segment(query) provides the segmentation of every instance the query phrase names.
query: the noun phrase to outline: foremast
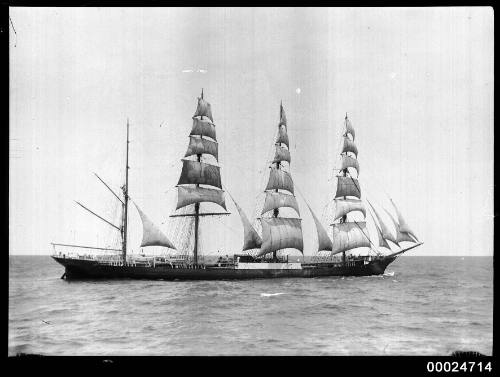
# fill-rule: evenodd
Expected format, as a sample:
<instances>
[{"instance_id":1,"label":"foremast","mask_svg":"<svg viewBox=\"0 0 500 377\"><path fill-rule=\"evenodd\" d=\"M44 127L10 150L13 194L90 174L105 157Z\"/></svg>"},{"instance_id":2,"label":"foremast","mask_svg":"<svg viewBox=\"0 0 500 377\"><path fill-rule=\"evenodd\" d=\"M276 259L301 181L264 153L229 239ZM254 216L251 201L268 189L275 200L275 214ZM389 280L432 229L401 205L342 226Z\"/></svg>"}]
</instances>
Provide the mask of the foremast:
<instances>
[{"instance_id":1,"label":"foremast","mask_svg":"<svg viewBox=\"0 0 500 377\"><path fill-rule=\"evenodd\" d=\"M216 127L214 123L210 104L204 99L203 88L201 94L198 98L198 104L195 113L192 117L193 121L188 148L182 161L183 165L180 178L177 185L178 195L176 210L190 205L194 204L194 213L178 214L171 215L171 217L178 217L185 216L194 217L194 232L193 261L196 266L198 264L199 246L199 221L201 216L222 215L230 214L228 212L218 213L200 213L200 203L209 202L217 204L226 210L224 194L222 186L219 166L205 162L204 159L211 159L218 163L218 145L216 137Z\"/></svg>"},{"instance_id":2,"label":"foremast","mask_svg":"<svg viewBox=\"0 0 500 377\"><path fill-rule=\"evenodd\" d=\"M285 161L289 167L291 160L289 146L289 140L287 132L287 122L282 103L280 105L280 120L278 126L278 133L275 143L275 152L274 157L271 163L268 182L264 192L266 196L260 219L262 226L262 242L257 257L272 253L274 262L277 260L277 251L288 248L295 248L303 253L303 240L301 222L301 218L280 217L280 208L285 207L291 208L300 216L299 207L294 192L294 186L290 173L282 168ZM264 215L272 210L272 217L265 217Z\"/></svg>"}]
</instances>

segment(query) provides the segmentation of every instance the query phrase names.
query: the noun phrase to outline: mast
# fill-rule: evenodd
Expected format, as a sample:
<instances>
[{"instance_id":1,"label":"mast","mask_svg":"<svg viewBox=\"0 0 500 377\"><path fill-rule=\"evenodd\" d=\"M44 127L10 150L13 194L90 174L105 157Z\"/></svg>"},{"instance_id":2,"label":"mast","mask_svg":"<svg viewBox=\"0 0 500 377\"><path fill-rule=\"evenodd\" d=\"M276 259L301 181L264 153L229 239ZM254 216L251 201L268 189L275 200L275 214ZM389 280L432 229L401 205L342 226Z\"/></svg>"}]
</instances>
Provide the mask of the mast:
<instances>
[{"instance_id":1,"label":"mast","mask_svg":"<svg viewBox=\"0 0 500 377\"><path fill-rule=\"evenodd\" d=\"M189 136L190 140L187 151L182 161L183 165L182 171L177 185L178 195L176 210L189 205L194 204L194 213L178 214L169 215L172 217L194 217L194 232L193 261L196 266L198 264L199 246L199 220L201 216L228 215L230 212L216 213L200 213L200 205L204 202L210 202L218 204L226 210L225 204L224 193L222 186L219 166L202 161L202 154L211 155L218 163L218 145L216 137L216 130L211 111L211 105L204 99L203 88L198 101L197 108L192 118L193 124L191 132ZM216 188L209 188L199 185L208 185ZM188 158L195 155L195 160Z\"/></svg>"},{"instance_id":2,"label":"mast","mask_svg":"<svg viewBox=\"0 0 500 377\"><path fill-rule=\"evenodd\" d=\"M357 160L358 151L354 142L355 138L355 132L346 114L345 119L345 130L342 150L340 154L342 159L342 165L337 178L337 190L335 195L336 209L334 221L338 218L340 222L331 224L332 228L332 238L333 242L332 255L342 252L342 259L344 263L346 259L346 252L352 249L360 247L370 247L371 243L368 234L366 226L366 221L348 221L348 213L355 211L360 211L366 218L366 211L361 200L361 193L358 179L353 177L347 168L355 168L359 177L359 164ZM347 197L354 197L352 200ZM350 151L353 156L349 156Z\"/></svg>"},{"instance_id":3,"label":"mast","mask_svg":"<svg viewBox=\"0 0 500 377\"><path fill-rule=\"evenodd\" d=\"M281 121L283 118L283 112L282 101L280 101L280 125L277 127L281 127ZM275 208L273 211L273 214L274 218L278 218L279 214L279 208ZM279 250L274 250L273 253L272 260L275 261L277 260L277 251ZM276 169L278 170L280 169L281 161L276 161ZM278 196L279 191L276 187L275 191ZM279 142L275 145L277 145L281 146L281 142Z\"/></svg>"},{"instance_id":4,"label":"mast","mask_svg":"<svg viewBox=\"0 0 500 377\"><path fill-rule=\"evenodd\" d=\"M198 263L198 248L199 226L199 217L200 203L195 203L195 207L194 232L194 245L193 252L194 264L197 265ZM197 161L201 163L201 153L199 153L195 156L197 156ZM202 101L203 99L203 89L202 87L201 96ZM203 120L203 115L200 115L200 119ZM200 135L200 139L203 139L203 135ZM199 184L196 184L196 187L199 188Z\"/></svg>"},{"instance_id":5,"label":"mast","mask_svg":"<svg viewBox=\"0 0 500 377\"><path fill-rule=\"evenodd\" d=\"M262 244L257 257L272 253L273 262L277 260L277 251L288 248L294 248L303 251L303 240L301 222L300 218L279 216L279 208L284 207L291 207L300 217L300 212L296 198L294 194L294 185L290 173L283 169L283 161L290 163L290 155L286 116L281 102L280 104L280 120L278 126L278 133L275 143L275 154L270 166L269 179L266 187L264 191L266 196L263 208L260 215L262 215L272 210L271 217L261 217L262 231Z\"/></svg>"},{"instance_id":6,"label":"mast","mask_svg":"<svg viewBox=\"0 0 500 377\"><path fill-rule=\"evenodd\" d=\"M123 264L126 265L127 246L127 242L128 208L128 202L129 198L128 193L128 172L129 168L128 164L129 152L129 121L127 117L127 131L126 152L126 156L125 179L125 185L123 189L124 196L123 211L123 221L122 244L122 254Z\"/></svg>"}]
</instances>

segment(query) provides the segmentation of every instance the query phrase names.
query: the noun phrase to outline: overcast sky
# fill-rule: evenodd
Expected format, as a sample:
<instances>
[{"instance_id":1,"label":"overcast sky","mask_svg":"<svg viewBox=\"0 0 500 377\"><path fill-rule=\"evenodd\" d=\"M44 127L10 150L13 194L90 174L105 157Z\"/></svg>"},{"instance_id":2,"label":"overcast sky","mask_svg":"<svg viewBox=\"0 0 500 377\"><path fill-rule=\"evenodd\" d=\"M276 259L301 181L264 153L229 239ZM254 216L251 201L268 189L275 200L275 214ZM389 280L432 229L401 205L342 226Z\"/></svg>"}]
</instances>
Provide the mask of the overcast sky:
<instances>
[{"instance_id":1,"label":"overcast sky","mask_svg":"<svg viewBox=\"0 0 500 377\"><path fill-rule=\"evenodd\" d=\"M91 173L96 172L117 192L123 181L127 117L131 126L130 163L130 195L174 242L180 237L167 217L174 212L177 184L200 89L211 104L217 131L223 183L251 218L266 183L282 99L287 116L291 154L291 173L297 188L307 255L315 253L316 235L301 193L320 218L334 189L333 168L338 167L343 121L346 111L356 131L362 196L392 211L386 195L390 195L424 245L412 251L411 255L493 255L493 9L487 8L285 8L33 8L10 8L10 15L17 34L10 32L10 109L9 254L50 254L50 242L108 245L117 232L77 207L73 200L81 201L97 212L117 219L114 197ZM243 231L233 203L227 198L230 215L225 220L214 219L202 229L205 252L239 253ZM142 234L137 212L131 207L130 246L136 250Z\"/></svg>"}]
</instances>

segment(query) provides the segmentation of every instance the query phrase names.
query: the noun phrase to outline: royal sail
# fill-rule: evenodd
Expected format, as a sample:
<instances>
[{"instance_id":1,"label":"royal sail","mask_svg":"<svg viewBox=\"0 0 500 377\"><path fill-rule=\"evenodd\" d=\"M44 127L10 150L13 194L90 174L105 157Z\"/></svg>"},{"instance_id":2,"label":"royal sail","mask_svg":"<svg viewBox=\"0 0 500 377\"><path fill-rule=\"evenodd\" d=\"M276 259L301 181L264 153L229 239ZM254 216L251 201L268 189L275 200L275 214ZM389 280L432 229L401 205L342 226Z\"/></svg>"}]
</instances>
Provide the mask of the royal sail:
<instances>
[{"instance_id":1,"label":"royal sail","mask_svg":"<svg viewBox=\"0 0 500 377\"><path fill-rule=\"evenodd\" d=\"M193 124L190 136L196 135L209 137L215 141L216 141L216 133L215 126L210 120L205 118L206 119L193 118Z\"/></svg>"},{"instance_id":2,"label":"royal sail","mask_svg":"<svg viewBox=\"0 0 500 377\"><path fill-rule=\"evenodd\" d=\"M209 154L215 157L216 160L218 160L218 143L211 141L207 139L197 138L199 137L190 136L190 141L186 153L184 157L189 157L194 155L205 154Z\"/></svg>"},{"instance_id":3,"label":"royal sail","mask_svg":"<svg viewBox=\"0 0 500 377\"><path fill-rule=\"evenodd\" d=\"M283 147L276 145L275 155L273 160L272 163L275 163L285 161L289 163L291 162L291 159L289 150Z\"/></svg>"},{"instance_id":4,"label":"royal sail","mask_svg":"<svg viewBox=\"0 0 500 377\"><path fill-rule=\"evenodd\" d=\"M358 152L358 150L354 142L355 141L350 140L347 136L344 136L344 142L342 150L342 152L350 152L357 156Z\"/></svg>"}]
</instances>

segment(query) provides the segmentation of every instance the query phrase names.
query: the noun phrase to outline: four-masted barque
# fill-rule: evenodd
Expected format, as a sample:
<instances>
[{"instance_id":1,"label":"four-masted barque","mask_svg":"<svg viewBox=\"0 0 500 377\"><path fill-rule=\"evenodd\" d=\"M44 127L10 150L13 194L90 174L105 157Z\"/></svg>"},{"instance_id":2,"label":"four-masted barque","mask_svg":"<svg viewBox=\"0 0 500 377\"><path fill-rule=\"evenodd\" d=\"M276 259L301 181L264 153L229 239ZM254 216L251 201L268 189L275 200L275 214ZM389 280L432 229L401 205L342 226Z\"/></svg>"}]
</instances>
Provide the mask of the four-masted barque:
<instances>
[{"instance_id":1,"label":"four-masted barque","mask_svg":"<svg viewBox=\"0 0 500 377\"><path fill-rule=\"evenodd\" d=\"M299 207L290 170L291 159L286 115L281 103L274 156L269 167L269 177L264 192L265 197L258 221L263 231L259 234L235 199L230 195L240 216L243 227L243 247L230 257L222 258L211 263L199 257L199 239L200 217L229 215L226 206L223 188L218 160L218 142L210 104L204 98L202 89L195 112L187 150L182 161L182 168L177 187L177 203L175 211L170 217L192 218L186 225L191 228L187 235L194 238L194 242L183 242L184 247L190 250L178 250L174 244L146 215L134 201L143 226L143 237L140 247L157 246L178 257L136 255L128 253L128 214L130 197L128 187L129 124L127 120L125 182L119 196L98 176L99 180L111 191L121 206L121 225L116 225L77 202L83 208L120 232L121 249L105 249L116 254L107 256L77 252L82 249L103 249L96 247L53 243L54 251L53 258L66 268L62 278L73 279L98 278L120 278L185 280L243 279L289 277L360 276L383 274L386 267L401 254L422 244L416 237L391 199L398 220L385 210L396 231L395 236L375 207L367 201L377 233L378 245L370 238L366 224L366 207L362 198L358 178L360 170L355 142L355 131L349 119L345 117L340 169L336 177L337 183L335 195L331 237L310 206L306 202L316 228L318 251L329 255L298 258L288 258L295 252L303 253L303 234ZM222 208L225 212L200 212L203 203L213 203ZM355 257L347 252L361 248L368 249L368 254ZM363 218L357 221L353 216L354 211ZM389 241L399 248L395 252L389 245ZM57 251L61 247L69 248L69 252ZM410 246L402 247L401 242L409 242ZM337 257L342 252L342 258Z\"/></svg>"}]
</instances>

